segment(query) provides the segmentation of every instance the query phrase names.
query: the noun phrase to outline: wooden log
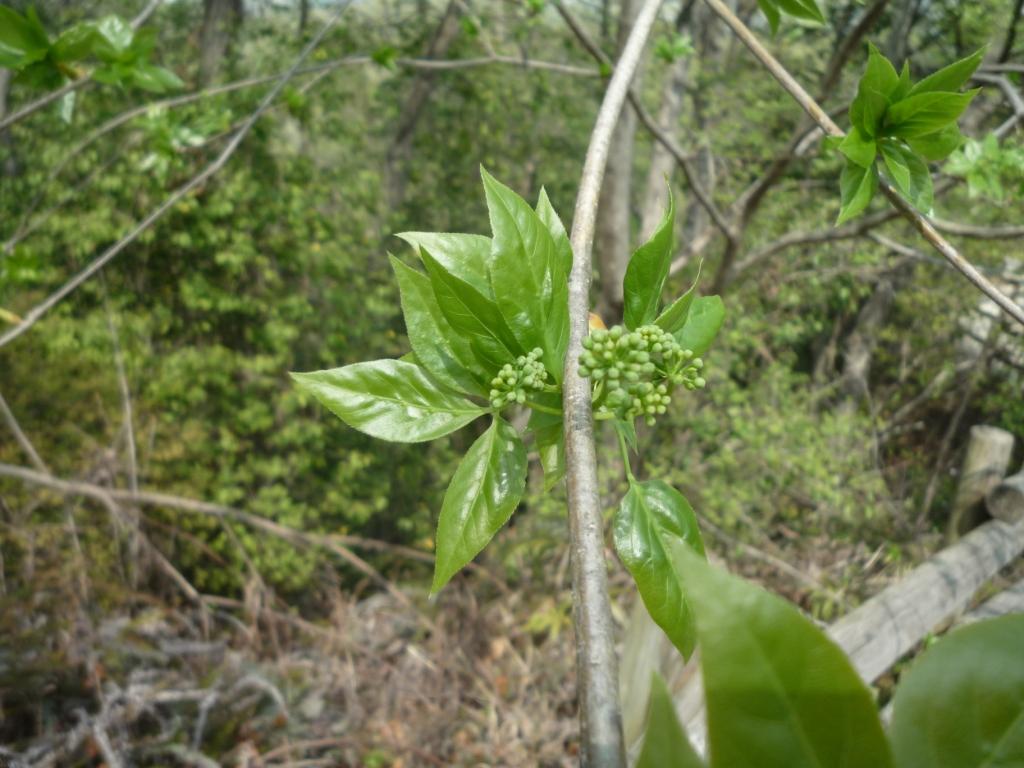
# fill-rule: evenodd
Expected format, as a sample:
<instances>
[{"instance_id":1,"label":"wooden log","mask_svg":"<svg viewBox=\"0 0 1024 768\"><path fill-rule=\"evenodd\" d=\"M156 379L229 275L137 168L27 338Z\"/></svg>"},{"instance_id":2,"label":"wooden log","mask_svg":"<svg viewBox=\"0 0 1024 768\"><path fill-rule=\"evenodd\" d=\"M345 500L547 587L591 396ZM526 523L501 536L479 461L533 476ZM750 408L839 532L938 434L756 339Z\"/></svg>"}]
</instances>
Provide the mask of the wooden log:
<instances>
[{"instance_id":1,"label":"wooden log","mask_svg":"<svg viewBox=\"0 0 1024 768\"><path fill-rule=\"evenodd\" d=\"M870 684L921 641L928 634L946 626L967 607L979 588L1024 551L1024 523L1010 524L994 519L977 528L955 544L945 549L832 625L827 633L846 653L860 676ZM659 666L669 684L680 720L685 724L694 747L703 754L706 750L706 723L701 675L696 667L697 656L684 667L676 654ZM635 757L643 730L633 727L630 733L638 740L631 744L630 756ZM1024 599L1017 585L1003 601ZM627 690L636 680L623 679L623 688ZM649 631L661 632L651 622ZM627 642L626 655L632 652Z\"/></svg>"},{"instance_id":2,"label":"wooden log","mask_svg":"<svg viewBox=\"0 0 1024 768\"><path fill-rule=\"evenodd\" d=\"M1024 521L1024 468L1022 471L1005 479L988 493L986 500L987 509L993 518L1009 523L1015 523Z\"/></svg>"},{"instance_id":3,"label":"wooden log","mask_svg":"<svg viewBox=\"0 0 1024 768\"><path fill-rule=\"evenodd\" d=\"M1014 446L1014 438L1012 434L1000 428L982 425L972 427L946 534L951 542L975 527L982 521L983 514L979 504L990 490L996 486L1006 473Z\"/></svg>"}]
</instances>

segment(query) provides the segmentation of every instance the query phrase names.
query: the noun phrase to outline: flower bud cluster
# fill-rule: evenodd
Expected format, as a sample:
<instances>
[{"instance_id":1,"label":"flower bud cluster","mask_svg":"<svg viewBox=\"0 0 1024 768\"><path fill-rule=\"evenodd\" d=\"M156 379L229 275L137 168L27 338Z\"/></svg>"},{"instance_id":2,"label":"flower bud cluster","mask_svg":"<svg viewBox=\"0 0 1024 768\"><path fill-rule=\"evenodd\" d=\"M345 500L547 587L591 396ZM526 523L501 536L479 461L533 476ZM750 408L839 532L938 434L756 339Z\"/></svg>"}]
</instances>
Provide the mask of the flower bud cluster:
<instances>
[{"instance_id":1,"label":"flower bud cluster","mask_svg":"<svg viewBox=\"0 0 1024 768\"><path fill-rule=\"evenodd\" d=\"M541 360L543 353L542 348L536 348L524 356L519 356L513 364L505 364L492 381L489 396L491 405L496 408L501 408L514 403L523 404L526 400L527 391L538 391L544 389L547 383L548 374Z\"/></svg>"},{"instance_id":2,"label":"flower bud cluster","mask_svg":"<svg viewBox=\"0 0 1024 768\"><path fill-rule=\"evenodd\" d=\"M595 381L595 405L598 413L612 413L617 418L630 421L642 415L648 424L653 424L657 415L665 413L674 389L679 386L692 390L705 387L705 379L699 375L704 363L691 350L683 349L672 335L656 325L648 325L631 332L619 325L607 330L595 329L583 341L584 351L580 358L579 375Z\"/></svg>"}]
</instances>

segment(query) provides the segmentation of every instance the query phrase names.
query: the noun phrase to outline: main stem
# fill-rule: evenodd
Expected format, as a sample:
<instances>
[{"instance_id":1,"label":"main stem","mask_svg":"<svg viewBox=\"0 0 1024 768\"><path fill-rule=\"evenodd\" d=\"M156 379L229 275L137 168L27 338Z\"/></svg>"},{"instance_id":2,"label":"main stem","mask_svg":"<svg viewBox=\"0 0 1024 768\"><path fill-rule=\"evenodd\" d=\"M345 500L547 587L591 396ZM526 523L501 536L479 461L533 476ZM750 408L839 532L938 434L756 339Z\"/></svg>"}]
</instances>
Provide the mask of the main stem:
<instances>
[{"instance_id":1,"label":"main stem","mask_svg":"<svg viewBox=\"0 0 1024 768\"><path fill-rule=\"evenodd\" d=\"M580 378L577 372L583 339L588 333L593 242L598 201L609 149L610 139L662 0L646 0L637 18L605 94L594 126L583 169L570 238L574 257L569 282L570 333L564 375L564 423L577 653L577 681L581 728L581 765L590 768L621 768L626 765L619 696L617 661L607 585L602 512L597 480L597 464L589 380Z\"/></svg>"}]
</instances>

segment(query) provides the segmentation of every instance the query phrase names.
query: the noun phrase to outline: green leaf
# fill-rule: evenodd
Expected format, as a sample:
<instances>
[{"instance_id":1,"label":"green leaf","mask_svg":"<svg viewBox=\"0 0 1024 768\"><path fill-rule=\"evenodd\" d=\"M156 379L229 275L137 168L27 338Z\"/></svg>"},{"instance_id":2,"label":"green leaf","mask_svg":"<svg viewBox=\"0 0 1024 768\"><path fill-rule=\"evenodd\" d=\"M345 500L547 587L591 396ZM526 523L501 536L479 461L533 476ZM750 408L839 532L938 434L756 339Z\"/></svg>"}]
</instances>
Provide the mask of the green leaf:
<instances>
[{"instance_id":1,"label":"green leaf","mask_svg":"<svg viewBox=\"0 0 1024 768\"><path fill-rule=\"evenodd\" d=\"M689 289L664 310L655 320L655 324L670 333L674 334L683 328L686 322L692 305L702 269L703 261L698 265L698 273Z\"/></svg>"},{"instance_id":2,"label":"green leaf","mask_svg":"<svg viewBox=\"0 0 1024 768\"><path fill-rule=\"evenodd\" d=\"M392 46L386 45L378 48L372 53L371 57L374 62L383 67L392 71L396 69L395 62L398 55L397 49Z\"/></svg>"},{"instance_id":3,"label":"green leaf","mask_svg":"<svg viewBox=\"0 0 1024 768\"><path fill-rule=\"evenodd\" d=\"M615 430L625 441L627 445L634 453L638 453L638 439L634 420L625 421L616 419L613 424Z\"/></svg>"},{"instance_id":4,"label":"green leaf","mask_svg":"<svg viewBox=\"0 0 1024 768\"><path fill-rule=\"evenodd\" d=\"M175 90L184 86L183 82L173 73L168 70L158 66L139 63L132 68L132 80L133 84L144 90L156 93L163 93L169 90Z\"/></svg>"},{"instance_id":5,"label":"green leaf","mask_svg":"<svg viewBox=\"0 0 1024 768\"><path fill-rule=\"evenodd\" d=\"M668 204L664 217L649 239L634 252L627 266L623 282L624 304L624 325L631 330L653 323L658 315L659 302L669 270L673 252L675 209L670 186L668 192Z\"/></svg>"},{"instance_id":6,"label":"green leaf","mask_svg":"<svg viewBox=\"0 0 1024 768\"><path fill-rule=\"evenodd\" d=\"M526 450L518 434L508 423L496 415L491 427L475 441L461 461L445 494L437 527L435 571L430 594L436 594L452 577L481 551L511 516L519 502L525 487L527 464Z\"/></svg>"},{"instance_id":7,"label":"green leaf","mask_svg":"<svg viewBox=\"0 0 1024 768\"><path fill-rule=\"evenodd\" d=\"M672 487L659 480L649 480L642 482L632 482L614 517L613 534L616 552L635 580L642 599L652 618L663 630L684 657L688 658L693 651L696 641L693 616L688 602L690 589L670 556L672 541L685 544L703 556L704 548L694 512L684 497Z\"/></svg>"},{"instance_id":8,"label":"green leaf","mask_svg":"<svg viewBox=\"0 0 1024 768\"><path fill-rule=\"evenodd\" d=\"M707 352L718 333L724 320L725 312L724 304L718 295L700 297L694 300L685 324L679 332L674 334L676 339L682 348L692 350L695 356L701 356Z\"/></svg>"},{"instance_id":9,"label":"green leaf","mask_svg":"<svg viewBox=\"0 0 1024 768\"><path fill-rule=\"evenodd\" d=\"M779 9L774 0L757 0L757 4L768 20L771 31L773 35L777 33L781 19L781 15Z\"/></svg>"},{"instance_id":10,"label":"green leaf","mask_svg":"<svg viewBox=\"0 0 1024 768\"><path fill-rule=\"evenodd\" d=\"M905 60L899 76L899 81L897 86L889 95L892 103L896 103L906 97L910 92L912 87L911 80L911 76L909 60Z\"/></svg>"},{"instance_id":11,"label":"green leaf","mask_svg":"<svg viewBox=\"0 0 1024 768\"><path fill-rule=\"evenodd\" d=\"M548 227L526 201L481 168L481 172L493 235L491 243L492 253L490 275L497 306L520 346L526 350L541 347L545 366L556 382L561 381L569 333L568 310L568 278Z\"/></svg>"},{"instance_id":12,"label":"green leaf","mask_svg":"<svg viewBox=\"0 0 1024 768\"><path fill-rule=\"evenodd\" d=\"M419 256L423 248L428 249L433 257L451 274L463 281L468 283L485 296L494 299L488 275L491 259L491 239L483 235L448 233L405 232L395 235L410 244Z\"/></svg>"},{"instance_id":13,"label":"green leaf","mask_svg":"<svg viewBox=\"0 0 1024 768\"><path fill-rule=\"evenodd\" d=\"M913 138L907 139L907 143L914 152L930 161L942 161L962 145L965 140L958 126L954 123L937 132Z\"/></svg>"},{"instance_id":14,"label":"green leaf","mask_svg":"<svg viewBox=\"0 0 1024 768\"><path fill-rule=\"evenodd\" d=\"M897 765L901 768L1017 768L1024 764L1024 615L1009 615L975 623L956 630L925 651L903 676L896 691L890 733Z\"/></svg>"},{"instance_id":15,"label":"green leaf","mask_svg":"<svg viewBox=\"0 0 1024 768\"><path fill-rule=\"evenodd\" d=\"M868 43L869 53L867 66L859 85L859 90L870 88L888 98L893 91L899 86L900 78L891 62L872 44Z\"/></svg>"},{"instance_id":16,"label":"green leaf","mask_svg":"<svg viewBox=\"0 0 1024 768\"><path fill-rule=\"evenodd\" d=\"M929 92L912 95L889 107L886 114L885 129L887 133L902 138L911 138L928 135L944 128L956 121L980 90L976 89L962 94L945 92Z\"/></svg>"},{"instance_id":17,"label":"green leaf","mask_svg":"<svg viewBox=\"0 0 1024 768\"><path fill-rule=\"evenodd\" d=\"M66 124L71 124L73 117L77 95L75 91L71 91L63 95L59 102L59 114L62 121Z\"/></svg>"},{"instance_id":18,"label":"green leaf","mask_svg":"<svg viewBox=\"0 0 1024 768\"><path fill-rule=\"evenodd\" d=\"M956 92L967 82L981 63L986 50L983 48L970 55L938 71L922 80L913 86L909 92L910 96L930 92Z\"/></svg>"},{"instance_id":19,"label":"green leaf","mask_svg":"<svg viewBox=\"0 0 1024 768\"><path fill-rule=\"evenodd\" d=\"M687 596L696 616L708 721L708 742L714 768L891 768L892 760L872 696L842 651L792 605L756 586L713 567L684 547L676 545L671 553L688 586Z\"/></svg>"},{"instance_id":20,"label":"green leaf","mask_svg":"<svg viewBox=\"0 0 1024 768\"><path fill-rule=\"evenodd\" d=\"M836 224L838 226L863 212L869 204L878 186L878 172L875 164L868 168L864 168L851 162L847 161L842 173L840 181L841 191L841 209Z\"/></svg>"},{"instance_id":21,"label":"green leaf","mask_svg":"<svg viewBox=\"0 0 1024 768\"><path fill-rule=\"evenodd\" d=\"M420 255L427 269L437 302L445 318L454 330L468 340L477 358L489 373L496 373L501 366L512 361L523 352L505 322L494 300L479 292L476 288L450 272L426 248L421 246Z\"/></svg>"},{"instance_id":22,"label":"green leaf","mask_svg":"<svg viewBox=\"0 0 1024 768\"><path fill-rule=\"evenodd\" d=\"M532 411L527 427L535 434L535 445L544 474L543 488L546 493L563 478L566 471L563 432L563 416L537 411ZM562 410L562 393L536 393L531 395L531 400L543 406Z\"/></svg>"},{"instance_id":23,"label":"green leaf","mask_svg":"<svg viewBox=\"0 0 1024 768\"><path fill-rule=\"evenodd\" d=\"M419 366L396 360L376 360L328 370L290 374L301 389L312 395L348 425L374 437L394 442L413 443L431 440L451 433L482 415L486 410L456 393L440 389Z\"/></svg>"},{"instance_id":24,"label":"green leaf","mask_svg":"<svg viewBox=\"0 0 1024 768\"><path fill-rule=\"evenodd\" d=\"M880 144L884 161L890 177L900 192L907 197L911 197L910 184L910 169L899 148L889 141L884 141Z\"/></svg>"},{"instance_id":25,"label":"green leaf","mask_svg":"<svg viewBox=\"0 0 1024 768\"><path fill-rule=\"evenodd\" d=\"M793 17L823 24L825 23L825 18L822 13L815 0L776 0L782 11Z\"/></svg>"},{"instance_id":26,"label":"green leaf","mask_svg":"<svg viewBox=\"0 0 1024 768\"><path fill-rule=\"evenodd\" d=\"M642 750L635 768L704 768L704 764L693 749L680 723L670 694L663 680L656 671L652 675L648 723Z\"/></svg>"},{"instance_id":27,"label":"green leaf","mask_svg":"<svg viewBox=\"0 0 1024 768\"><path fill-rule=\"evenodd\" d=\"M0 6L0 66L18 69L45 58L50 45L48 37L32 10L24 16L5 6Z\"/></svg>"},{"instance_id":28,"label":"green leaf","mask_svg":"<svg viewBox=\"0 0 1024 768\"><path fill-rule=\"evenodd\" d=\"M885 114L889 104L885 96L872 88L865 88L855 99L851 106L850 113L851 125L859 130L864 137L877 137L881 130Z\"/></svg>"},{"instance_id":29,"label":"green leaf","mask_svg":"<svg viewBox=\"0 0 1024 768\"><path fill-rule=\"evenodd\" d=\"M97 33L94 23L79 23L62 32L52 46L51 55L56 61L77 61L88 57L92 52L97 40Z\"/></svg>"},{"instance_id":30,"label":"green leaf","mask_svg":"<svg viewBox=\"0 0 1024 768\"><path fill-rule=\"evenodd\" d=\"M859 127L853 126L850 131L839 145L839 151L851 161L862 167L866 168L873 164L877 153L876 143L874 139L865 135Z\"/></svg>"},{"instance_id":31,"label":"green leaf","mask_svg":"<svg viewBox=\"0 0 1024 768\"><path fill-rule=\"evenodd\" d=\"M130 25L118 16L114 15L108 15L95 24L96 33L99 37L98 43L95 47L95 52L98 57L107 62L120 61L131 46L134 32Z\"/></svg>"},{"instance_id":32,"label":"green leaf","mask_svg":"<svg viewBox=\"0 0 1024 768\"><path fill-rule=\"evenodd\" d=\"M909 150L901 147L900 151L910 173L910 187L907 196L917 209L926 214L930 214L933 206L933 185L930 171L926 163Z\"/></svg>"},{"instance_id":33,"label":"green leaf","mask_svg":"<svg viewBox=\"0 0 1024 768\"><path fill-rule=\"evenodd\" d=\"M481 372L469 343L451 327L437 303L429 277L410 267L394 257L390 257L399 287L401 304L409 340L419 362L438 381L457 390L472 394L485 395L487 391L487 376Z\"/></svg>"},{"instance_id":34,"label":"green leaf","mask_svg":"<svg viewBox=\"0 0 1024 768\"><path fill-rule=\"evenodd\" d=\"M537 214L547 227L554 241L557 256L564 274L568 275L571 271L573 256L570 242L564 225L550 202L545 189L542 186L536 209Z\"/></svg>"}]
</instances>

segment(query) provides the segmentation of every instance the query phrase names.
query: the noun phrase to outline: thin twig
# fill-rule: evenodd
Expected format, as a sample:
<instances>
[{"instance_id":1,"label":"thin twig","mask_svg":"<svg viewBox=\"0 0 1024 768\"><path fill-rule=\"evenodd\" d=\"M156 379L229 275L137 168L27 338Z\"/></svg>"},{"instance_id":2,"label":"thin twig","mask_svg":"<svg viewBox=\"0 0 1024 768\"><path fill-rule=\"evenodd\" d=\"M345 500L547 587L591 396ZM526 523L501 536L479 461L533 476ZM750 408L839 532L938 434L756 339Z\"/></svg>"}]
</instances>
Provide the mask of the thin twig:
<instances>
[{"instance_id":1,"label":"thin twig","mask_svg":"<svg viewBox=\"0 0 1024 768\"><path fill-rule=\"evenodd\" d=\"M322 40L349 6L353 0L342 0L338 8L316 35L305 47L292 65L278 80L275 86L269 90L260 103L217 158L202 171L178 189L125 235L74 277L27 313L21 322L0 336L0 348L21 336L59 302L100 270L194 189L198 188L224 167L254 125L280 93L288 81L294 76L305 60Z\"/></svg>"},{"instance_id":2,"label":"thin twig","mask_svg":"<svg viewBox=\"0 0 1024 768\"><path fill-rule=\"evenodd\" d=\"M29 439L20 426L16 418L0 392L0 410L8 427L34 467L39 471L44 473L49 474L49 469L38 453Z\"/></svg>"},{"instance_id":3,"label":"thin twig","mask_svg":"<svg viewBox=\"0 0 1024 768\"><path fill-rule=\"evenodd\" d=\"M964 276L1018 322L1024 325L1024 310L987 279L948 242L939 233L929 220L900 195L888 182L882 179L879 186L891 203L907 220L911 222L924 238ZM707 4L731 29L762 64L820 127L830 136L841 137L845 134L832 119L760 42L747 26L720 0L704 0Z\"/></svg>"},{"instance_id":4,"label":"thin twig","mask_svg":"<svg viewBox=\"0 0 1024 768\"><path fill-rule=\"evenodd\" d=\"M574 257L569 282L570 333L564 373L564 421L577 654L577 680L581 726L581 764L593 768L619 768L625 765L614 636L607 585L602 513L598 484L590 383L578 375L578 362L588 327L592 273L592 251L598 202L612 135L661 3L660 0L645 0L624 48L607 89L591 135L577 197L570 240Z\"/></svg>"}]
</instances>

